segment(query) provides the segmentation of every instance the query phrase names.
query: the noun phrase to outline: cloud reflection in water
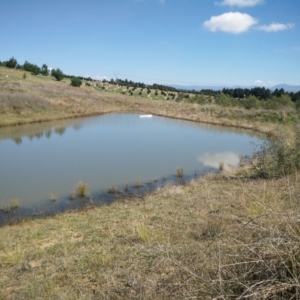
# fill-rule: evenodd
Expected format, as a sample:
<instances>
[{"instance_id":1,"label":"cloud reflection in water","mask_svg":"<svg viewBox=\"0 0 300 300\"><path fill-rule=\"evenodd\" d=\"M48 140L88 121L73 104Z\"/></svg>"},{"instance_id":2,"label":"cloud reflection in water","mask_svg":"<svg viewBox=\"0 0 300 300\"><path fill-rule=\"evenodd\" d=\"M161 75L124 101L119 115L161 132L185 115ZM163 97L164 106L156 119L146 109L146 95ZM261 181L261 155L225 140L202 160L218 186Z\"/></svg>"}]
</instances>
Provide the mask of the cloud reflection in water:
<instances>
[{"instance_id":1,"label":"cloud reflection in water","mask_svg":"<svg viewBox=\"0 0 300 300\"><path fill-rule=\"evenodd\" d=\"M207 152L199 156L198 159L199 162L203 163L204 166L208 167L219 168L219 164L220 162L224 162L224 166L237 166L239 163L240 159L240 155L229 151L228 152L224 152L212 153Z\"/></svg>"}]
</instances>

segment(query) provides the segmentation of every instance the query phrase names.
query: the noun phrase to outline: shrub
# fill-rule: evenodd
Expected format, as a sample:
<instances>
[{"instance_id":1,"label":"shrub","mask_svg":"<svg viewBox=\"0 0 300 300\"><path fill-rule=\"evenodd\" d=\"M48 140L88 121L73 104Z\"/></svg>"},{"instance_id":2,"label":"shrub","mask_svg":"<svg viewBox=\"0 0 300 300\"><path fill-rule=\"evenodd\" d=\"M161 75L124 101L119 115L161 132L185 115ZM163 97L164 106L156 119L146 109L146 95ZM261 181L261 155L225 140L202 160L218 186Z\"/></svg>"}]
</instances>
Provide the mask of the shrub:
<instances>
[{"instance_id":1,"label":"shrub","mask_svg":"<svg viewBox=\"0 0 300 300\"><path fill-rule=\"evenodd\" d=\"M82 83L82 81L77 77L72 77L71 80L71 86L80 87Z\"/></svg>"},{"instance_id":2,"label":"shrub","mask_svg":"<svg viewBox=\"0 0 300 300\"><path fill-rule=\"evenodd\" d=\"M264 178L279 177L290 174L293 174L300 170L300 126L295 126L294 133L294 139L292 143L288 143L285 138L285 136L280 136L277 140L269 142L265 142L255 154L254 157L253 163L252 163L255 176Z\"/></svg>"},{"instance_id":3,"label":"shrub","mask_svg":"<svg viewBox=\"0 0 300 300\"><path fill-rule=\"evenodd\" d=\"M260 101L254 96L251 95L244 100L242 100L242 102L245 108L248 109L255 108L259 108L260 106Z\"/></svg>"},{"instance_id":4,"label":"shrub","mask_svg":"<svg viewBox=\"0 0 300 300\"><path fill-rule=\"evenodd\" d=\"M64 77L64 75L62 71L58 68L56 69L52 69L51 74L51 76L56 77L54 78L58 81L61 81Z\"/></svg>"}]
</instances>

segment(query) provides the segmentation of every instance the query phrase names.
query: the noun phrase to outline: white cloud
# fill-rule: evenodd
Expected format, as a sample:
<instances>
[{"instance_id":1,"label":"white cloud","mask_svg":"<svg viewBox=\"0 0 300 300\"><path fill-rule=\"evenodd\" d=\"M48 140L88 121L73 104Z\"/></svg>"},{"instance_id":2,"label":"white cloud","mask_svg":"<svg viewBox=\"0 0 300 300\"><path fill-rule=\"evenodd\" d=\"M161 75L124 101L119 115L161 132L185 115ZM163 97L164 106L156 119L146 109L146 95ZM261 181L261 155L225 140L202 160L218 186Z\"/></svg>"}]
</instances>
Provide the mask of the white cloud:
<instances>
[{"instance_id":1,"label":"white cloud","mask_svg":"<svg viewBox=\"0 0 300 300\"><path fill-rule=\"evenodd\" d=\"M257 29L262 31L269 32L274 32L286 30L290 29L294 27L294 24L288 23L289 24L275 23L271 23L270 25L266 25L258 26Z\"/></svg>"},{"instance_id":2,"label":"white cloud","mask_svg":"<svg viewBox=\"0 0 300 300\"><path fill-rule=\"evenodd\" d=\"M209 20L205 21L203 25L207 28L212 32L221 31L229 33L237 34L248 31L251 27L257 23L257 20L251 16L245 13L235 12L229 12L218 16L212 16Z\"/></svg>"},{"instance_id":3,"label":"white cloud","mask_svg":"<svg viewBox=\"0 0 300 300\"><path fill-rule=\"evenodd\" d=\"M111 79L104 75L96 75L92 77L94 80L109 80Z\"/></svg>"},{"instance_id":4,"label":"white cloud","mask_svg":"<svg viewBox=\"0 0 300 300\"><path fill-rule=\"evenodd\" d=\"M258 84L263 84L263 81L262 81L258 79L259 80L255 80L255 83Z\"/></svg>"},{"instance_id":5,"label":"white cloud","mask_svg":"<svg viewBox=\"0 0 300 300\"><path fill-rule=\"evenodd\" d=\"M261 4L265 1L263 0L222 0L224 1L218 4L223 5L234 6L243 7L251 7L256 5Z\"/></svg>"}]
</instances>

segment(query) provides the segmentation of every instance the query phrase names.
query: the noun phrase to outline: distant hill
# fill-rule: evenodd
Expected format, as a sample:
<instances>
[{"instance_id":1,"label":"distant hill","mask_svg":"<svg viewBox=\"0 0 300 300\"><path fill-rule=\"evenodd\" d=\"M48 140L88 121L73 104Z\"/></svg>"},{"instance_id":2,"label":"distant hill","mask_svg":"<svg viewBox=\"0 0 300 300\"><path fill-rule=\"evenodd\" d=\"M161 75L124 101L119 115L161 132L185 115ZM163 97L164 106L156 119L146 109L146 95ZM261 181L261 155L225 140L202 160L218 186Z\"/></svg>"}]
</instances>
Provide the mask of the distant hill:
<instances>
[{"instance_id":1,"label":"distant hill","mask_svg":"<svg viewBox=\"0 0 300 300\"><path fill-rule=\"evenodd\" d=\"M203 89L209 89L217 91L217 90L221 90L224 88L233 88L231 89L240 88L248 88L250 89L258 86L252 85L254 86L238 86L236 85L232 86L226 85L228 86L222 85L202 85L204 86L198 85L191 85L187 86L175 85L169 85L179 90L187 91L196 90L194 91L199 91ZM276 89L281 89L282 87L285 91L290 92L296 92L300 91L300 85L298 86L286 84L280 84L270 87L265 87L272 91Z\"/></svg>"},{"instance_id":2,"label":"distant hill","mask_svg":"<svg viewBox=\"0 0 300 300\"><path fill-rule=\"evenodd\" d=\"M279 84L274 86L270 89L272 90L279 89L283 88L285 91L292 92L296 92L300 91L300 85L298 86L291 85L287 84Z\"/></svg>"}]
</instances>

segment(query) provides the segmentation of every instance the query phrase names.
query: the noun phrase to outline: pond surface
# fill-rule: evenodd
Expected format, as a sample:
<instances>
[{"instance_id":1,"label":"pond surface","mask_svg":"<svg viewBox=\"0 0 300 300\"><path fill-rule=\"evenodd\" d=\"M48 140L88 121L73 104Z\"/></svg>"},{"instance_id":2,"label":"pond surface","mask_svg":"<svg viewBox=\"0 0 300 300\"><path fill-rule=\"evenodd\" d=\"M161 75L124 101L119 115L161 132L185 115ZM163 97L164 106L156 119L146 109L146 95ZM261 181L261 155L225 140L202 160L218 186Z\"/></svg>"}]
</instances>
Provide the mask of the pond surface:
<instances>
[{"instance_id":1,"label":"pond surface","mask_svg":"<svg viewBox=\"0 0 300 300\"><path fill-rule=\"evenodd\" d=\"M106 202L110 200L107 191L112 187L123 191L127 186L130 191L137 189L137 181L141 181L144 189L150 189L169 180L176 180L176 172L177 168L183 168L185 180L200 175L210 170L217 170L220 162L230 165L238 165L241 155L251 155L255 145L262 142L259 136L247 131L154 116L150 118L142 118L137 114L109 114L101 116L25 125L5 128L0 128L0 206L1 210L0 217L4 218L8 214L29 215L47 211L54 212L79 205L83 199L71 199L70 192L76 189L78 182L82 181L88 184L90 197L86 201ZM6 212L3 208L7 207L13 198L20 199L20 208ZM56 201L51 201L51 195L55 195Z\"/></svg>"}]
</instances>

